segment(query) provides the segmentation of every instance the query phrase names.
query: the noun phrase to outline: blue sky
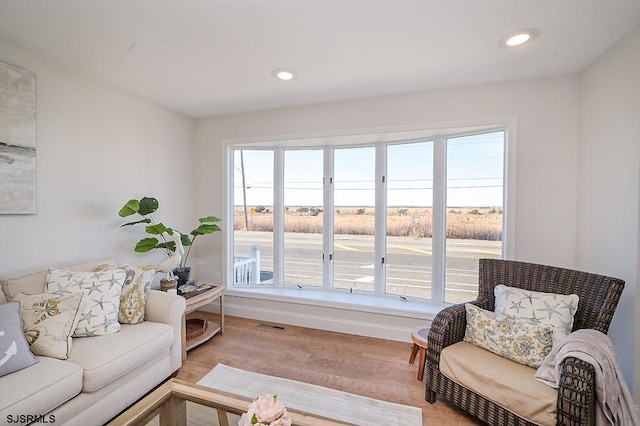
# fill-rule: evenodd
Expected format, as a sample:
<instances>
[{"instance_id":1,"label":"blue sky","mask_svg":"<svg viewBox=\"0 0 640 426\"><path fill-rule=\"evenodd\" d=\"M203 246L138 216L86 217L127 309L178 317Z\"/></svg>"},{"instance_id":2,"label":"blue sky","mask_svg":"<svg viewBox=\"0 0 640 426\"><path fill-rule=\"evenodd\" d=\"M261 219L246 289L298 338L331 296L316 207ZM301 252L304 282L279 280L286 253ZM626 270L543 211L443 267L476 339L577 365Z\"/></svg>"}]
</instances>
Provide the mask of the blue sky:
<instances>
[{"instance_id":1,"label":"blue sky","mask_svg":"<svg viewBox=\"0 0 640 426\"><path fill-rule=\"evenodd\" d=\"M502 207L502 184L504 153L504 132L485 134L449 139L447 143L447 206L452 207ZM408 144L389 145L387 149L387 204L391 207L428 207L432 206L433 166L433 143L428 141ZM334 201L336 207L357 206L373 206L375 202L374 182L375 176L375 147L358 147L354 148L336 148L334 152ZM285 150L285 206L322 206L322 188L323 152L320 148L305 150ZM247 191L247 204L251 206L273 206L273 152L266 150L244 150L244 166ZM242 205L242 183L239 151L235 151L235 180L234 203L237 207Z\"/></svg>"}]
</instances>

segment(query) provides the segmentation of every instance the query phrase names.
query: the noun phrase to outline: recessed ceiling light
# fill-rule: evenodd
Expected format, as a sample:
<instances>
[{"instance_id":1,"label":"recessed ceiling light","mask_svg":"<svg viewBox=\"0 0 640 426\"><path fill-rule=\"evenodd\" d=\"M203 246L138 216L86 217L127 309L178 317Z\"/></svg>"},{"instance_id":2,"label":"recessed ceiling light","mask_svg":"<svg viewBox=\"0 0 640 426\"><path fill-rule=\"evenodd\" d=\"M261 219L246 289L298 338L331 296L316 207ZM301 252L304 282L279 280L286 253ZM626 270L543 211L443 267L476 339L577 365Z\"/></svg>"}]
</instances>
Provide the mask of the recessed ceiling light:
<instances>
[{"instance_id":1,"label":"recessed ceiling light","mask_svg":"<svg viewBox=\"0 0 640 426\"><path fill-rule=\"evenodd\" d=\"M284 68L277 68L272 71L272 76L277 79L283 81L289 81L295 79L297 76L296 72L290 69Z\"/></svg>"},{"instance_id":2,"label":"recessed ceiling light","mask_svg":"<svg viewBox=\"0 0 640 426\"><path fill-rule=\"evenodd\" d=\"M539 35L539 31L534 28L525 28L508 34L501 39L500 45L504 47L513 47L520 46L535 39Z\"/></svg>"}]
</instances>

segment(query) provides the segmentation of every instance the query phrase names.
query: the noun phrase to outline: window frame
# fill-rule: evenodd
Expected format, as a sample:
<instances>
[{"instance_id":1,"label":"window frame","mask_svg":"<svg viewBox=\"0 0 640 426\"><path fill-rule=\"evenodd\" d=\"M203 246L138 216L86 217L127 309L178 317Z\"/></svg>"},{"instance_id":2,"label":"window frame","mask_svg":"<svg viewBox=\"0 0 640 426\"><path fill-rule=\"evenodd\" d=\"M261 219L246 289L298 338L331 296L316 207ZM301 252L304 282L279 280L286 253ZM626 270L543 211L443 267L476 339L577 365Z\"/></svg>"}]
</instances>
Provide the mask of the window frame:
<instances>
[{"instance_id":1,"label":"window frame","mask_svg":"<svg viewBox=\"0 0 640 426\"><path fill-rule=\"evenodd\" d=\"M224 182L225 216L232 219L229 223L233 224L233 151L239 149L266 149L274 151L274 284L258 286L262 291L264 287L271 288L276 292L283 290L283 272L284 178L284 151L291 149L322 149L324 153L324 177L333 176L333 149L342 147L375 146L376 154L376 180L375 259L380 260L384 257L386 248L386 210L380 207L386 204L386 191L378 176L386 174L386 147L390 145L429 141L434 142L434 186L433 212L441 213L433 216L432 230L433 234L433 253L438 253L438 262L434 254L432 268L432 299L415 299L418 303L435 306L446 306L452 303L445 303L446 215L446 139L500 131L504 131L503 189L502 258L515 258L515 204L516 171L515 166L517 140L516 136L517 122L516 117L505 117L491 120L479 120L462 123L452 123L443 127L417 126L398 127L359 132L335 132L327 134L311 134L304 137L287 135L277 137L224 140L223 147L226 172ZM240 291L244 294L253 292L256 286L240 286L233 283L233 225L225 227L225 241L223 279L228 289ZM398 296L385 294L383 279L385 265L377 260L374 264L374 296L388 298ZM333 228L333 190L324 190L323 195L323 210L332 214L323 214L323 231ZM333 262L324 261L323 266L323 286L318 290L333 293L341 293L341 289L333 289L331 284L334 269ZM323 252L326 258L333 245L333 232L323 232Z\"/></svg>"}]
</instances>

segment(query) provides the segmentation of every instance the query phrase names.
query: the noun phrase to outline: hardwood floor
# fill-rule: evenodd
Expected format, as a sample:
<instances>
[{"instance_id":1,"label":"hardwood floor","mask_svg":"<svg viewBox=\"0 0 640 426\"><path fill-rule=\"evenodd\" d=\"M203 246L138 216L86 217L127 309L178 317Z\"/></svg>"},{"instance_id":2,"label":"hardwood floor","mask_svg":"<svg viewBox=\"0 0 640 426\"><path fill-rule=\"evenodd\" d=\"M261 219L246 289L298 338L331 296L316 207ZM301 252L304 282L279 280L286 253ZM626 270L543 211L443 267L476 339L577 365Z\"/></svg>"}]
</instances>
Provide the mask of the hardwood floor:
<instances>
[{"instance_id":1,"label":"hardwood floor","mask_svg":"<svg viewBox=\"0 0 640 426\"><path fill-rule=\"evenodd\" d=\"M422 408L423 425L476 425L480 423L446 402L439 399L434 405L424 401L424 383L417 380L417 362L413 365L408 364L412 344L284 325L284 329L274 328L258 321L226 316L225 321L225 332L202 345L189 351L187 359L176 377L195 383L219 363L246 370L310 383L379 399Z\"/></svg>"}]
</instances>

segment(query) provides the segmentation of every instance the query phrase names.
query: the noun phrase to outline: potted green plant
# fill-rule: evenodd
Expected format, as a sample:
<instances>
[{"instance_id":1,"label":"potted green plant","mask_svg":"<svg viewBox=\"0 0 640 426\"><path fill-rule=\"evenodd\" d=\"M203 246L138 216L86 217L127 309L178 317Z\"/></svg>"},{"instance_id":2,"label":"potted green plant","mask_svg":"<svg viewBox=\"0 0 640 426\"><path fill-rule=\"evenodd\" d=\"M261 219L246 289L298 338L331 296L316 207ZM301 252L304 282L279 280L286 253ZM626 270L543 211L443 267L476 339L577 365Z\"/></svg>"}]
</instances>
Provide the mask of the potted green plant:
<instances>
[{"instance_id":1,"label":"potted green plant","mask_svg":"<svg viewBox=\"0 0 640 426\"><path fill-rule=\"evenodd\" d=\"M156 221L152 214L158 210L159 204L158 199L151 197L144 197L139 200L131 199L122 207L118 213L120 217L127 217L135 215L141 216L141 219L123 224L121 227L139 224L146 224L145 230L150 236L142 239L135 244L134 251L143 253L156 249L164 251L169 257L176 251L176 243L168 236L173 235L174 229L166 226L161 222ZM183 285L188 281L190 272L190 266L187 266L188 257L195 241L198 236L211 234L222 230L217 224L221 219L215 216L207 216L199 219L199 225L188 234L175 229L182 235L180 239L186 251L174 273L178 278L178 286Z\"/></svg>"}]
</instances>

